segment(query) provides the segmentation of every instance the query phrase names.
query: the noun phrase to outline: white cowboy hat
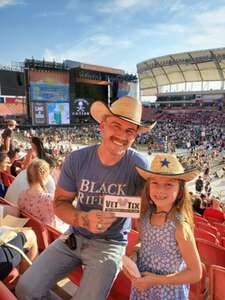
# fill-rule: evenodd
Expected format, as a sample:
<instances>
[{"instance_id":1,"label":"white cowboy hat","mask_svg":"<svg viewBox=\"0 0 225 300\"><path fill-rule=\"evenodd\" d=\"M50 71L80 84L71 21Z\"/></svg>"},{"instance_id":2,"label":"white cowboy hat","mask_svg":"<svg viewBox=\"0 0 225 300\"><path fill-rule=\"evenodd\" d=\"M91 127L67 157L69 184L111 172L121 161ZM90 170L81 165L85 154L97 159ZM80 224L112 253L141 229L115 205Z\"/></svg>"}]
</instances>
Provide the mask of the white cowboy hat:
<instances>
[{"instance_id":1,"label":"white cowboy hat","mask_svg":"<svg viewBox=\"0 0 225 300\"><path fill-rule=\"evenodd\" d=\"M119 117L119 118L139 126L138 133L142 133L150 131L154 126L155 126L156 122L150 125L146 125L141 123L142 110L142 106L141 102L140 102L134 98L129 96L124 96L114 101L110 107L107 107L105 103L98 101L93 102L90 108L90 112L93 118L99 123L100 123L104 120L105 116L110 116L108 115Z\"/></svg>"},{"instance_id":2,"label":"white cowboy hat","mask_svg":"<svg viewBox=\"0 0 225 300\"><path fill-rule=\"evenodd\" d=\"M169 177L174 179L183 180L187 182L192 180L200 174L200 171L196 169L190 169L185 171L183 167L175 155L166 153L162 154L157 154L153 159L151 165L150 170L147 170L136 166L136 169L140 175L142 177L146 180L152 177L158 176L163 177Z\"/></svg>"}]
</instances>

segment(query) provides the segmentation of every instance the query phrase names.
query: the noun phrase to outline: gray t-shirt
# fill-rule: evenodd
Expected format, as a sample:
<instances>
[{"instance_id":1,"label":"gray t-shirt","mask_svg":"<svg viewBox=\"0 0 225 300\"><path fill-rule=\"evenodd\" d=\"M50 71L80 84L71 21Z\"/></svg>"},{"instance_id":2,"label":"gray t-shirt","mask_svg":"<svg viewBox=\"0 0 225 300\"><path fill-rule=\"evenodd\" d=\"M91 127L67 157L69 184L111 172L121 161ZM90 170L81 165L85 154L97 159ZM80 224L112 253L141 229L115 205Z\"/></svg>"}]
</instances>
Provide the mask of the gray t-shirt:
<instances>
[{"instance_id":1,"label":"gray t-shirt","mask_svg":"<svg viewBox=\"0 0 225 300\"><path fill-rule=\"evenodd\" d=\"M68 192L77 192L77 208L85 211L89 211L93 209L98 209L102 210L103 198L104 195L127 195L131 196L138 195L144 183L143 179L139 175L136 171L135 164L143 168L147 168L148 164L144 156L132 149L129 149L121 160L114 165L110 166L103 165L100 160L97 153L98 145L94 145L73 152L68 156L63 165L58 185ZM94 234L83 228L79 227L71 227L74 233L89 238L112 240L125 244L127 241L127 235L131 226L131 222L130 218L118 218L111 226L108 230L100 234Z\"/></svg>"}]
</instances>

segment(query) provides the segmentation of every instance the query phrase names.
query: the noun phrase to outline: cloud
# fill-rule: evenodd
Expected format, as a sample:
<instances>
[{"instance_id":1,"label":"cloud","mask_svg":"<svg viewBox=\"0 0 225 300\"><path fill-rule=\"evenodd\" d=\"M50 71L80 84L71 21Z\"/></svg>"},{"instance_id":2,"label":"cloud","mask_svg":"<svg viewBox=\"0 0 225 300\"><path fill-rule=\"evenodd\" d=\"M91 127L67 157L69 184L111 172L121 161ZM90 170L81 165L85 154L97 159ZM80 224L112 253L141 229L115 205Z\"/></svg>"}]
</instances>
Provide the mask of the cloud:
<instances>
[{"instance_id":1,"label":"cloud","mask_svg":"<svg viewBox=\"0 0 225 300\"><path fill-rule=\"evenodd\" d=\"M117 39L115 43L115 37L109 35L103 34L96 34L85 39L65 49L65 47L59 47L62 49L45 49L44 54L44 58L47 60L51 60L62 61L67 59L94 64L105 65L111 65L112 67L112 62L115 57L115 53L119 53L121 51L130 49L133 45L129 40L121 39ZM109 60L109 57L112 57L112 60Z\"/></svg>"},{"instance_id":2,"label":"cloud","mask_svg":"<svg viewBox=\"0 0 225 300\"><path fill-rule=\"evenodd\" d=\"M97 10L100 12L105 13L111 13L116 11L119 12L123 12L127 10L134 9L139 9L145 6L154 6L157 1L151 0L113 0L111 1L105 1L102 5L102 3L97 6Z\"/></svg>"},{"instance_id":3,"label":"cloud","mask_svg":"<svg viewBox=\"0 0 225 300\"><path fill-rule=\"evenodd\" d=\"M43 18L56 17L60 16L60 17L65 15L67 13L64 11L43 11L43 12L36 14L35 17L39 18Z\"/></svg>"},{"instance_id":4,"label":"cloud","mask_svg":"<svg viewBox=\"0 0 225 300\"><path fill-rule=\"evenodd\" d=\"M0 0L0 8L8 6L13 5L21 4L21 1L15 0Z\"/></svg>"}]
</instances>

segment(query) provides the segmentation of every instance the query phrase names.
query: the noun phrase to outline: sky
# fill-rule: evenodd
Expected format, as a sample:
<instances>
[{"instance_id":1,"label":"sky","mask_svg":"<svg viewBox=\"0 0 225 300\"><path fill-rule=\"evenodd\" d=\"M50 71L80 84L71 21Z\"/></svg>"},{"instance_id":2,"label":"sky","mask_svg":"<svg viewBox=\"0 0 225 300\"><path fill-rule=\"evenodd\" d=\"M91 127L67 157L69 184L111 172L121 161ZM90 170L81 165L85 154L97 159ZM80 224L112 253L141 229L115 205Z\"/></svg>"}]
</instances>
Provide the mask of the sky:
<instances>
[{"instance_id":1,"label":"sky","mask_svg":"<svg viewBox=\"0 0 225 300\"><path fill-rule=\"evenodd\" d=\"M165 55L195 50L225 47L225 0L204 0L200 1L168 0L54 0L0 0L0 65L10 65L15 62L23 62L26 58L43 59L53 61L62 62L67 59L93 64L123 69L129 73L136 73L136 64L145 60Z\"/></svg>"}]
</instances>

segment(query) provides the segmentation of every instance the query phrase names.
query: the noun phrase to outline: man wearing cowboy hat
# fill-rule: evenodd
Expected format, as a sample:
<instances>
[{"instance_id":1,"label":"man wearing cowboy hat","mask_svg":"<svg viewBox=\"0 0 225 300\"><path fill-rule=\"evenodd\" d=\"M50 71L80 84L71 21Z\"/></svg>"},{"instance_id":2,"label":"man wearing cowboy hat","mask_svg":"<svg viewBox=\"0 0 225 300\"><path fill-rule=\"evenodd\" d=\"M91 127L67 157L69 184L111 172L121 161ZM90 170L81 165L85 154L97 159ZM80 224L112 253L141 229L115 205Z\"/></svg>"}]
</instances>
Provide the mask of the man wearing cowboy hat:
<instances>
[{"instance_id":1,"label":"man wearing cowboy hat","mask_svg":"<svg viewBox=\"0 0 225 300\"><path fill-rule=\"evenodd\" d=\"M69 237L65 240L61 238L57 240L38 258L33 266L23 275L18 284L16 292L19 299L50 299L49 292L55 282L80 265L85 265L84 274L80 285L73 299L80 300L102 300L106 299L114 279L120 268L121 257L125 252L127 241L127 235L131 226L131 220L127 218L117 218L111 213L102 211L104 195L134 196L138 194L143 185L143 180L135 170L135 164L146 169L147 163L145 158L130 147L138 134L149 131L153 126L146 127L141 123L142 105L136 99L127 96L118 99L109 107L98 100L91 105L90 111L91 115L99 124L102 137L101 145L94 145L72 152L64 163L56 190L54 203L56 215L65 222L71 225ZM47 266L52 271L44 276L42 271ZM77 205L73 207L73 202L76 197ZM30 281L35 284L30 285Z\"/></svg>"}]
</instances>

